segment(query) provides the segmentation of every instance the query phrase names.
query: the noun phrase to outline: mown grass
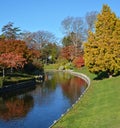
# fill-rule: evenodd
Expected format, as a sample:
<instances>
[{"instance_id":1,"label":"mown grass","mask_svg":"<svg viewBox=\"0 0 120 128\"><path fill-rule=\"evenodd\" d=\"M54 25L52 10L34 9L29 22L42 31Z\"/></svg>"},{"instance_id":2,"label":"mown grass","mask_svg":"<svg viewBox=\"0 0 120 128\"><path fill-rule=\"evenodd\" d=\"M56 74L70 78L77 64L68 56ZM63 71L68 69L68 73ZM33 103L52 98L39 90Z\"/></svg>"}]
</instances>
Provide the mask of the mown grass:
<instances>
[{"instance_id":1,"label":"mown grass","mask_svg":"<svg viewBox=\"0 0 120 128\"><path fill-rule=\"evenodd\" d=\"M120 128L120 76L115 77L111 78L108 78L100 80L93 80L96 76L93 74L89 73L89 71L85 68L84 67L81 71L77 70L75 71L80 72L86 74L91 80L91 85L87 91L75 106L64 116L52 127L54 128Z\"/></svg>"},{"instance_id":2,"label":"mown grass","mask_svg":"<svg viewBox=\"0 0 120 128\"><path fill-rule=\"evenodd\" d=\"M45 70L48 69L46 70L51 69L49 70L54 69L58 69L59 68L59 64L50 64L46 65L45 63L44 68Z\"/></svg>"}]
</instances>

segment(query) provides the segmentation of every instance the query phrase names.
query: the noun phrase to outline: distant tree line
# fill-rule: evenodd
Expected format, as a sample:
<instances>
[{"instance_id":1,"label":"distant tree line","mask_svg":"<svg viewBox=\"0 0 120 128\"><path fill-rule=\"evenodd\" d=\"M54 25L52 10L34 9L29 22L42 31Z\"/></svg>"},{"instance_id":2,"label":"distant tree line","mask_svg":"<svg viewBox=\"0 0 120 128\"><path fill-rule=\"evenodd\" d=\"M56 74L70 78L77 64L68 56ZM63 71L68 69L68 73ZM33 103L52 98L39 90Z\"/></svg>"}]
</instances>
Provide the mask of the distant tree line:
<instances>
[{"instance_id":1,"label":"distant tree line","mask_svg":"<svg viewBox=\"0 0 120 128\"><path fill-rule=\"evenodd\" d=\"M64 69L68 66L72 65L78 68L85 65L91 72L98 74L106 73L110 76L114 75L119 74L120 70L120 31L120 19L113 13L108 5L103 5L102 11L99 13L95 11L90 12L86 13L85 18L68 16L61 22L62 31L64 36L61 38L61 42L58 41L54 34L50 32L42 30L36 31L38 32L21 31L19 27L14 27L14 23L10 22L6 25L2 27L2 33L0 36L0 67L3 71L7 68L16 69L21 68L29 72L34 71L38 74L38 70L42 69L44 64L60 63L63 65Z\"/></svg>"},{"instance_id":2,"label":"distant tree line","mask_svg":"<svg viewBox=\"0 0 120 128\"><path fill-rule=\"evenodd\" d=\"M10 22L2 27L2 33L0 36L0 67L3 71L3 77L5 73L5 70L11 68L11 73L14 68L19 69L24 67L24 70L31 71L35 69L39 69L43 67L43 64L56 63L59 58L61 58L66 59L69 63L69 61L73 61L76 57L82 56L80 55L83 51L81 49L82 44L85 38L85 33L87 29L93 30L94 26L94 22L96 18L95 18L97 13L95 12L91 12L86 14L86 20L87 26L86 28L82 18L78 17L68 17L64 19L61 23L63 30L65 35L62 40L62 46L59 45L59 42L57 42L57 38L50 32L41 30L36 32L23 31L18 27L14 27L14 23Z\"/></svg>"}]
</instances>

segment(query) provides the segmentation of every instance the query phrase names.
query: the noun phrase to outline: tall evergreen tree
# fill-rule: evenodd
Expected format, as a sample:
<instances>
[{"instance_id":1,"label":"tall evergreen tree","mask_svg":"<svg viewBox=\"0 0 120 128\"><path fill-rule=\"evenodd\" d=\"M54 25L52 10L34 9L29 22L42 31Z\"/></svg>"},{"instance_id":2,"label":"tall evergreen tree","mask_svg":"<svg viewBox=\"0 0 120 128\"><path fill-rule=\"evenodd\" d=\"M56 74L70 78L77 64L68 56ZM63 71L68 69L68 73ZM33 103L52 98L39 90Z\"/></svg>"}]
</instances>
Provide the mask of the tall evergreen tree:
<instances>
[{"instance_id":1,"label":"tall evergreen tree","mask_svg":"<svg viewBox=\"0 0 120 128\"><path fill-rule=\"evenodd\" d=\"M7 39L17 39L17 38L21 33L20 34L21 29L20 31L19 27L14 27L12 22L7 23L9 24L3 26L2 29L2 33L3 31L2 35Z\"/></svg>"},{"instance_id":2,"label":"tall evergreen tree","mask_svg":"<svg viewBox=\"0 0 120 128\"><path fill-rule=\"evenodd\" d=\"M95 26L95 32L89 32L89 34L87 42L85 44L85 50L84 48L85 53L84 56L85 60L85 64L91 72L96 73L106 72L109 76L116 74L120 71L120 19L116 17L115 13L113 13L108 5L103 5L103 7L101 13L98 14L97 19Z\"/></svg>"}]
</instances>

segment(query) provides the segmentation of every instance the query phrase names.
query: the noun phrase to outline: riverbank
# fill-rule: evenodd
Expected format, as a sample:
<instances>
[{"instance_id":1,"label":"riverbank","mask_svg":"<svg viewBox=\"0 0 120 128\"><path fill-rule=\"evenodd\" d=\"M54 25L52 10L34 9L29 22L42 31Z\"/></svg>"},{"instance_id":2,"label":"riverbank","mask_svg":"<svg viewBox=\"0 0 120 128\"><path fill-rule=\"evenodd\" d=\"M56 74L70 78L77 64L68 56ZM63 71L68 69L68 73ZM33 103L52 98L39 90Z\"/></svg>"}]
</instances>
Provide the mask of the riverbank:
<instances>
[{"instance_id":1,"label":"riverbank","mask_svg":"<svg viewBox=\"0 0 120 128\"><path fill-rule=\"evenodd\" d=\"M72 127L79 128L116 128L120 127L120 106L120 92L119 94L120 86L119 87L120 80L120 76L115 77L111 78L108 78L100 80L94 80L96 76L94 74L88 73L90 72L86 69L84 68L81 70L75 70L88 76L91 80L91 85L85 94L71 110L56 123L55 124L53 127L54 128L74 128Z\"/></svg>"},{"instance_id":2,"label":"riverbank","mask_svg":"<svg viewBox=\"0 0 120 128\"><path fill-rule=\"evenodd\" d=\"M0 96L3 95L4 95L11 92L11 93L15 93L13 92L18 91L22 89L29 88L35 85L36 82L34 77L31 75L26 74L22 73L13 73L15 74L10 74L4 77L4 79L1 75L0 78Z\"/></svg>"},{"instance_id":3,"label":"riverbank","mask_svg":"<svg viewBox=\"0 0 120 128\"><path fill-rule=\"evenodd\" d=\"M27 81L32 79L35 77L33 75L29 75L24 73L14 73L12 74L8 74L3 78L4 77L0 76L0 87L4 86L8 86L12 84L15 84L21 82Z\"/></svg>"}]
</instances>

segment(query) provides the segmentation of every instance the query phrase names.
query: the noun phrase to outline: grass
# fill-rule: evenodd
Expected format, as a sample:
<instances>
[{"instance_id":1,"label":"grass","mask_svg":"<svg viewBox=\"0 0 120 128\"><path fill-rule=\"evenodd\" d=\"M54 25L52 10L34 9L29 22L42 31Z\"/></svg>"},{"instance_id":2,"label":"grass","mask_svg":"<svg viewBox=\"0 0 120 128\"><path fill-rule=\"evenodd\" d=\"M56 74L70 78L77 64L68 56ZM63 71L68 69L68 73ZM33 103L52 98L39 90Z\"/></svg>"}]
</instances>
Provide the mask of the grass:
<instances>
[{"instance_id":1,"label":"grass","mask_svg":"<svg viewBox=\"0 0 120 128\"><path fill-rule=\"evenodd\" d=\"M80 72L86 74L91 80L91 85L85 94L73 108L64 116L52 127L54 128L120 128L120 85L119 87L120 81L120 76L105 79L101 80L93 80L96 76L90 73L89 72L86 68L83 68L81 71L77 70L75 71Z\"/></svg>"},{"instance_id":2,"label":"grass","mask_svg":"<svg viewBox=\"0 0 120 128\"><path fill-rule=\"evenodd\" d=\"M14 84L19 82L25 81L33 78L33 76L27 74L24 74L24 73L13 73L12 75L10 74L10 75L5 76L4 80L3 80L3 77L2 76L0 76L0 87L2 87L2 86L6 86L6 85ZM4 81L4 82L3 82Z\"/></svg>"},{"instance_id":3,"label":"grass","mask_svg":"<svg viewBox=\"0 0 120 128\"><path fill-rule=\"evenodd\" d=\"M45 63L44 68L45 69L58 69L59 68L59 64L50 64L46 65Z\"/></svg>"}]
</instances>

